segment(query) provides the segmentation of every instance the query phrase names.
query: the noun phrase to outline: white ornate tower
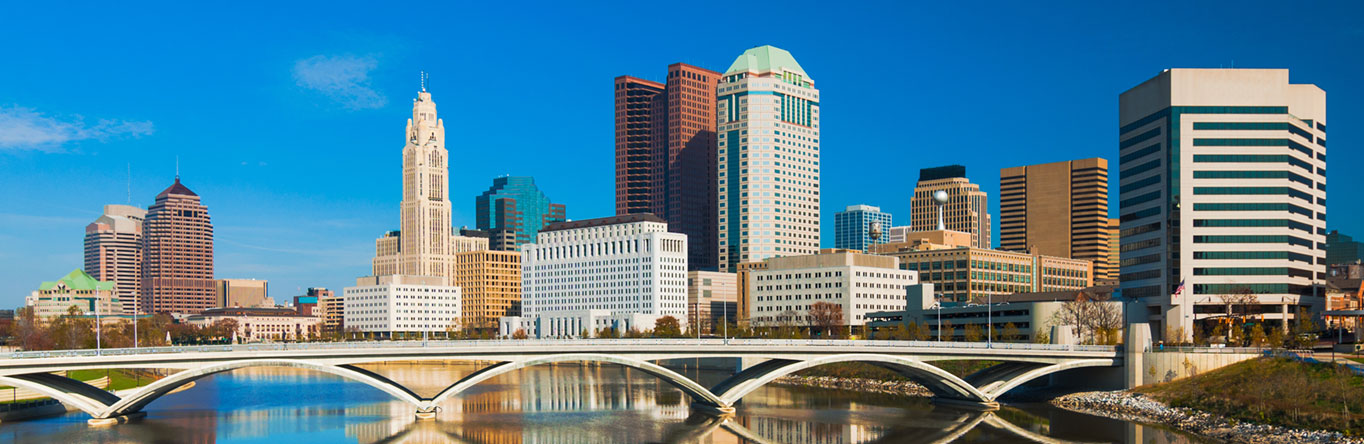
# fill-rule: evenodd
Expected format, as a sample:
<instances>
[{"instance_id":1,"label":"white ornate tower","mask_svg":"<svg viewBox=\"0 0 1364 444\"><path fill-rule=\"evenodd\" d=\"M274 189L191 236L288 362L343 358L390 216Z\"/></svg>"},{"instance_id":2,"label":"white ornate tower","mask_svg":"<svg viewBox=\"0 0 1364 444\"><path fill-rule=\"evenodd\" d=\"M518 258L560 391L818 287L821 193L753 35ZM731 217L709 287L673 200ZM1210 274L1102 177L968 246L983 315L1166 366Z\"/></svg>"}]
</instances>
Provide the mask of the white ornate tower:
<instances>
[{"instance_id":1,"label":"white ornate tower","mask_svg":"<svg viewBox=\"0 0 1364 444\"><path fill-rule=\"evenodd\" d=\"M444 145L445 135L443 123L437 116L435 104L424 86L414 101L411 118L407 122L405 146L403 150L403 197L400 204L401 218L400 231L388 233L376 241L376 256L373 263L373 274L377 276L397 274L408 275L441 276L449 284L451 260L451 207L448 190L448 153Z\"/></svg>"}]
</instances>

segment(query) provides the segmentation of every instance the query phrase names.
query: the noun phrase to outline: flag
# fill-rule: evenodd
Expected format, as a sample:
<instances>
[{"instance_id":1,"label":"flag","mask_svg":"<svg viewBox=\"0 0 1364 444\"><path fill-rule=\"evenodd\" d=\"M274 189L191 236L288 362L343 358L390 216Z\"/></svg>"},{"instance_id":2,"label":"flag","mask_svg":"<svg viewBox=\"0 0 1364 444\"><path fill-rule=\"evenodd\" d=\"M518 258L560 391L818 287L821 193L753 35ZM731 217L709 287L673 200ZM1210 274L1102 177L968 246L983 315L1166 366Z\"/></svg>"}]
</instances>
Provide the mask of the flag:
<instances>
[{"instance_id":1,"label":"flag","mask_svg":"<svg viewBox=\"0 0 1364 444\"><path fill-rule=\"evenodd\" d=\"M1172 297L1171 303L1177 303L1178 296L1181 295L1185 288L1185 280L1181 280L1180 284L1177 287Z\"/></svg>"}]
</instances>

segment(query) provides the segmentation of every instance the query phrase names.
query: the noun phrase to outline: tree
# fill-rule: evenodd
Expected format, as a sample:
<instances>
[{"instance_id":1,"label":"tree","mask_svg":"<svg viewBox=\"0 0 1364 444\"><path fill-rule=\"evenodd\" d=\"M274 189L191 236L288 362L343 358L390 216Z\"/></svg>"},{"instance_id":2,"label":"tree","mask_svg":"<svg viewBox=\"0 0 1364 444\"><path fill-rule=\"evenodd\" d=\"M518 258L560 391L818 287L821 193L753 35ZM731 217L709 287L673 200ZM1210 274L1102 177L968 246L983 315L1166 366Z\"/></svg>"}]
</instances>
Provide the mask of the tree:
<instances>
[{"instance_id":1,"label":"tree","mask_svg":"<svg viewBox=\"0 0 1364 444\"><path fill-rule=\"evenodd\" d=\"M1122 316L1121 307L1116 303L1111 302L1111 294L1091 293L1080 291L1074 300L1064 303L1060 309L1053 315L1052 321L1054 325L1064 325L1073 326L1076 337L1082 342L1091 344L1101 342L1106 331L1119 331L1122 327Z\"/></svg>"},{"instance_id":2,"label":"tree","mask_svg":"<svg viewBox=\"0 0 1364 444\"><path fill-rule=\"evenodd\" d=\"M528 339L528 333L523 329L518 329L512 333L512 339L521 340Z\"/></svg>"},{"instance_id":3,"label":"tree","mask_svg":"<svg viewBox=\"0 0 1364 444\"><path fill-rule=\"evenodd\" d=\"M835 328L843 325L843 311L841 307L835 304L821 301L811 305L808 314L814 327L821 331L827 336L833 336Z\"/></svg>"},{"instance_id":4,"label":"tree","mask_svg":"<svg viewBox=\"0 0 1364 444\"><path fill-rule=\"evenodd\" d=\"M15 334L20 344L24 350L51 350L55 344L51 336L43 326L34 309L26 306L16 309L16 319Z\"/></svg>"},{"instance_id":5,"label":"tree","mask_svg":"<svg viewBox=\"0 0 1364 444\"><path fill-rule=\"evenodd\" d=\"M239 325L236 319L227 318L217 321L212 325L213 333L214 335L219 337L225 341L231 341L234 336L234 334L238 329Z\"/></svg>"},{"instance_id":6,"label":"tree","mask_svg":"<svg viewBox=\"0 0 1364 444\"><path fill-rule=\"evenodd\" d=\"M664 316L657 319L653 331L655 336L667 338L678 337L682 336L682 334L679 322L674 316Z\"/></svg>"},{"instance_id":7,"label":"tree","mask_svg":"<svg viewBox=\"0 0 1364 444\"><path fill-rule=\"evenodd\" d=\"M939 333L939 338L943 341L955 341L955 328L953 324L950 320L946 320L941 322L941 327Z\"/></svg>"},{"instance_id":8,"label":"tree","mask_svg":"<svg viewBox=\"0 0 1364 444\"><path fill-rule=\"evenodd\" d=\"M1305 308L1300 307L1295 314L1292 333L1293 335L1289 342L1296 348L1310 348L1316 341L1318 337L1317 334L1318 327Z\"/></svg>"},{"instance_id":9,"label":"tree","mask_svg":"<svg viewBox=\"0 0 1364 444\"><path fill-rule=\"evenodd\" d=\"M1257 347L1263 347L1267 345L1268 339L1264 330L1263 323L1256 323L1250 328L1249 339L1250 345Z\"/></svg>"},{"instance_id":10,"label":"tree","mask_svg":"<svg viewBox=\"0 0 1364 444\"><path fill-rule=\"evenodd\" d=\"M1014 341L1019 340L1020 332L1016 325L1011 322L1007 322L1004 326L1000 335L1003 341Z\"/></svg>"},{"instance_id":11,"label":"tree","mask_svg":"<svg viewBox=\"0 0 1364 444\"><path fill-rule=\"evenodd\" d=\"M1282 328L1275 328L1271 328L1267 336L1267 346L1274 348L1282 348L1286 344Z\"/></svg>"},{"instance_id":12,"label":"tree","mask_svg":"<svg viewBox=\"0 0 1364 444\"><path fill-rule=\"evenodd\" d=\"M967 324L964 329L964 338L966 342L980 342L984 335L982 327L977 324Z\"/></svg>"}]
</instances>

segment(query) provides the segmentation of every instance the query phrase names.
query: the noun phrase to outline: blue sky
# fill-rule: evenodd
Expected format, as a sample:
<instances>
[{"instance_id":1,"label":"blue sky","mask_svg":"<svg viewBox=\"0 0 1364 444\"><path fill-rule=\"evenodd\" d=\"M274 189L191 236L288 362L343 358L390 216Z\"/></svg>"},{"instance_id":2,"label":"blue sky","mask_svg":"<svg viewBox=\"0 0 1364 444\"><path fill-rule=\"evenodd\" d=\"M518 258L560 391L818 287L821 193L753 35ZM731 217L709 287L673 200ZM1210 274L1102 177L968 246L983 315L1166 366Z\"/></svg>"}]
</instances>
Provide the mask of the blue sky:
<instances>
[{"instance_id":1,"label":"blue sky","mask_svg":"<svg viewBox=\"0 0 1364 444\"><path fill-rule=\"evenodd\" d=\"M606 216L613 212L612 78L625 74L660 80L668 63L685 62L723 71L745 48L768 43L791 51L822 91L823 225L832 232L832 213L857 202L878 205L905 221L918 168L958 163L992 196L991 211L997 215L999 168L1096 156L1116 162L1117 94L1171 67L1288 68L1295 83L1314 83L1327 91L1331 146L1328 227L1364 237L1358 175L1364 97L1361 82L1364 15L1358 3L1205 2L937 3L922 6L896 2L853 5L799 1L701 4L583 2L591 5L398 3L387 7L338 3L207 6L184 1L157 5L9 3L0 17L0 307L18 306L37 285L81 266L83 229L106 204L126 202L129 164L133 205L145 206L173 180L177 155L183 182L202 196L216 223L217 277L270 279L272 296L281 301L312 285L341 289L368 272L374 238L397 225L404 124L421 70L430 71L430 87L446 125L456 225L474 225L473 200L499 174L530 175L575 219Z\"/></svg>"}]
</instances>

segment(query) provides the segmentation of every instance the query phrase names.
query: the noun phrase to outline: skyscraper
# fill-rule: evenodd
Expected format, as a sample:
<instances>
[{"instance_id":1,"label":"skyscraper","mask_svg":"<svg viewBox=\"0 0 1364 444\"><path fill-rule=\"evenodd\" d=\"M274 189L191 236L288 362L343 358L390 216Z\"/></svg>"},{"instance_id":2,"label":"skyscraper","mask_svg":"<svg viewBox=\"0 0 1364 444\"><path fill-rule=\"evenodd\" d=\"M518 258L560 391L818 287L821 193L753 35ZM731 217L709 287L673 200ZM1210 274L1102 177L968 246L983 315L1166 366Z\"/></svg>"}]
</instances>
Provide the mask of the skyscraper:
<instances>
[{"instance_id":1,"label":"skyscraper","mask_svg":"<svg viewBox=\"0 0 1364 444\"><path fill-rule=\"evenodd\" d=\"M1326 259L1327 266L1354 263L1364 258L1364 244L1354 240L1351 236L1341 233L1337 230L1333 230L1326 235L1326 248L1327 252Z\"/></svg>"},{"instance_id":2,"label":"skyscraper","mask_svg":"<svg viewBox=\"0 0 1364 444\"><path fill-rule=\"evenodd\" d=\"M1261 315L1270 325L1293 319L1296 309L1322 305L1325 268L1325 93L1313 84L1289 84L1289 71L1280 69L1174 69L1166 71L1121 94L1119 110L1121 289L1125 297L1138 298L1149 308L1144 311L1156 337L1190 337L1201 320L1225 315L1228 305Z\"/></svg>"},{"instance_id":3,"label":"skyscraper","mask_svg":"<svg viewBox=\"0 0 1364 444\"><path fill-rule=\"evenodd\" d=\"M716 154L715 116L716 86L720 73L686 64L676 63L668 67L666 85L623 75L615 79L616 125L616 199L617 215L644 213L652 213L667 220L671 231L687 234L689 238L689 265L695 269L716 269Z\"/></svg>"},{"instance_id":4,"label":"skyscraper","mask_svg":"<svg viewBox=\"0 0 1364 444\"><path fill-rule=\"evenodd\" d=\"M717 89L718 154L719 264L724 271L737 271L736 264L780 256L816 254L819 250L820 238L820 119L819 92L809 77L788 51L770 46L761 46L744 51L723 74Z\"/></svg>"},{"instance_id":5,"label":"skyscraper","mask_svg":"<svg viewBox=\"0 0 1364 444\"><path fill-rule=\"evenodd\" d=\"M991 217L988 211L988 194L980 190L979 185L971 183L967 180L965 167L960 165L952 165L940 167L921 169L919 180L911 200L911 226L914 231L923 231L936 230L939 218L938 205L932 195L940 190L947 193L949 200L943 207L943 219L947 230L964 232L972 234L972 247L990 249L992 244L991 233Z\"/></svg>"},{"instance_id":6,"label":"skyscraper","mask_svg":"<svg viewBox=\"0 0 1364 444\"><path fill-rule=\"evenodd\" d=\"M551 203L549 198L536 186L533 178L524 176L506 176L495 178L491 187L476 198L476 217L477 229L490 232L490 249L501 251L519 251L521 245L535 242L536 236L542 228L552 223L566 221L566 209L564 205Z\"/></svg>"},{"instance_id":7,"label":"skyscraper","mask_svg":"<svg viewBox=\"0 0 1364 444\"><path fill-rule=\"evenodd\" d=\"M881 211L879 207L864 205L851 205L843 211L835 213L835 248L855 250L865 252L871 244L881 244L889 242L888 232L892 224L892 215ZM874 240L870 237L872 222L879 222L880 233L878 239Z\"/></svg>"},{"instance_id":8,"label":"skyscraper","mask_svg":"<svg viewBox=\"0 0 1364 444\"><path fill-rule=\"evenodd\" d=\"M1092 260L1095 266L1094 275L1096 280L1115 279L1113 268L1108 262L1108 161L1101 157L1001 169L1000 176L1001 250L1026 251L1036 247L1036 253L1053 256Z\"/></svg>"},{"instance_id":9,"label":"skyscraper","mask_svg":"<svg viewBox=\"0 0 1364 444\"><path fill-rule=\"evenodd\" d=\"M406 143L402 153L403 196L400 205L400 230L392 231L376 240L376 254L372 264L374 276L393 275L437 276L448 282L451 275L452 230L448 180L448 152L444 143L445 135L443 121L437 117L436 105L424 86L413 103L412 114L406 125Z\"/></svg>"},{"instance_id":10,"label":"skyscraper","mask_svg":"<svg viewBox=\"0 0 1364 444\"><path fill-rule=\"evenodd\" d=\"M199 196L183 185L177 177L172 185L157 195L154 203L148 210L143 226L143 239L141 293L141 308L144 312L155 313L167 312L185 314L195 314L216 306L217 296L214 266L213 227L210 216Z\"/></svg>"},{"instance_id":11,"label":"skyscraper","mask_svg":"<svg viewBox=\"0 0 1364 444\"><path fill-rule=\"evenodd\" d=\"M96 280L112 282L114 295L123 305L122 310L126 313L135 313L140 299L143 231L143 222L147 210L125 205L105 205L103 215L86 227L84 242L84 270Z\"/></svg>"}]
</instances>

